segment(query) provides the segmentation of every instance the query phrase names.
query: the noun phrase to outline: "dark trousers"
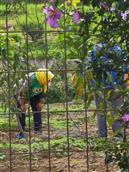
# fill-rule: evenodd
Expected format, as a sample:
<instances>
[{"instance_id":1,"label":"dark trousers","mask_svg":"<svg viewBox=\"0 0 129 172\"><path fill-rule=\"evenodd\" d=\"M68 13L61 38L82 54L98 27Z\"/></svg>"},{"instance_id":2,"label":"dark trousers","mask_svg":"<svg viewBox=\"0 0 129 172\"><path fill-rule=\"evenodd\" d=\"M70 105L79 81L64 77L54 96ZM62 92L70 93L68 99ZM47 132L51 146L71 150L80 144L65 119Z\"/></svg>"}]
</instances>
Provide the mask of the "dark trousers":
<instances>
[{"instance_id":1,"label":"dark trousers","mask_svg":"<svg viewBox=\"0 0 129 172\"><path fill-rule=\"evenodd\" d=\"M30 99L29 102L31 106L33 113L34 126L34 130L37 131L42 130L42 123L41 110L40 112L37 106L38 104L41 100L43 96L42 92L41 94L35 96ZM19 119L22 127L23 129L24 131L25 129L25 117L26 117L25 113L22 112L20 115ZM19 103L18 106L20 106Z\"/></svg>"}]
</instances>

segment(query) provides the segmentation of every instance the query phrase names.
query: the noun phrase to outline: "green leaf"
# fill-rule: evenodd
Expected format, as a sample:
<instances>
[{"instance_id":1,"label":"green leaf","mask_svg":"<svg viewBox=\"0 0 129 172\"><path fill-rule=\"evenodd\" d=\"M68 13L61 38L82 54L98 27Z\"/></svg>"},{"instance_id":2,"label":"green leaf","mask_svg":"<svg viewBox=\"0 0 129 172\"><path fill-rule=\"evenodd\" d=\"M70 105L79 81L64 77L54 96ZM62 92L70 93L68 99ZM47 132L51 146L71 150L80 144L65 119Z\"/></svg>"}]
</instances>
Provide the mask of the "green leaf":
<instances>
[{"instance_id":1,"label":"green leaf","mask_svg":"<svg viewBox=\"0 0 129 172\"><path fill-rule=\"evenodd\" d=\"M107 120L109 127L111 127L114 121L111 115L109 115L111 114L107 115Z\"/></svg>"}]
</instances>

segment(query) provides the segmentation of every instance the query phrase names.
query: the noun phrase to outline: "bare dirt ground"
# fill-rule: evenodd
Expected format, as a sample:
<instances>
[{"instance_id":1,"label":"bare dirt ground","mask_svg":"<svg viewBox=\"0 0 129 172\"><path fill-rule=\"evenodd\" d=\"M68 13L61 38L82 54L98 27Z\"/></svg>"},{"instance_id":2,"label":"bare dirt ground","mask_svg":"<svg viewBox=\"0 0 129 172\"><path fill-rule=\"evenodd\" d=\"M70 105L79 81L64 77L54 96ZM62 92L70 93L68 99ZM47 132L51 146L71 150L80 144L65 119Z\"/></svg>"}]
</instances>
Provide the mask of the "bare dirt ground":
<instances>
[{"instance_id":1,"label":"bare dirt ground","mask_svg":"<svg viewBox=\"0 0 129 172\"><path fill-rule=\"evenodd\" d=\"M31 171L38 172L50 172L48 171L57 172L66 172L70 170L72 172L88 172L86 171L95 172L105 172L107 171L107 167L105 166L103 161L104 157L104 155L102 154L98 154L91 152L89 152L89 164L87 168L87 156L83 153L85 152L73 152L71 156L69 161L70 165L68 167L68 157L66 157L56 156L51 153L51 158L49 163L49 158L50 158L47 153L42 152L31 155L31 162L29 159L29 155L24 154L26 153L21 154L18 152L12 152L11 160L11 164L9 157L0 164L0 171L3 172L9 172L11 167L11 171L16 172L27 172ZM111 165L113 166L108 167L108 171L111 172L117 172L119 171L117 166L115 165Z\"/></svg>"},{"instance_id":2,"label":"bare dirt ground","mask_svg":"<svg viewBox=\"0 0 129 172\"><path fill-rule=\"evenodd\" d=\"M10 148L4 149L0 149L6 156L5 160L0 160L0 172L31 172L29 171L36 172L89 172L106 172L107 170L110 172L119 172L119 169L116 164L111 164L109 167L105 166L104 162L105 154L102 152L96 152L91 150L90 147L85 146L83 150L78 148L76 149L69 149L62 148L62 152L58 153L57 150L51 150L51 146L49 150L50 151L31 151L31 146L29 152L19 151L18 151L11 149L11 144L10 144ZM75 137L76 138L80 137L81 138L86 136L86 125L85 120L81 120L81 115L84 117L84 114L80 114L76 115L71 113L71 115L72 119L77 120L77 119L82 121L79 124L74 127L69 128L69 136ZM19 143L15 140L16 131L12 131L11 134L11 141L9 137L9 132L5 131L2 131L1 140L2 143ZM87 123L88 135L89 137L94 136L96 136L97 130L96 125L94 125L91 121L91 114L88 114L88 125ZM68 132L67 129L53 130L55 129L50 128L50 131L51 139L59 138L63 135L67 135ZM46 127L44 125L44 135L47 136L48 132ZM29 137L29 135L27 131L25 136ZM30 144L25 141L23 144ZM62 115L60 118L64 118Z\"/></svg>"}]
</instances>

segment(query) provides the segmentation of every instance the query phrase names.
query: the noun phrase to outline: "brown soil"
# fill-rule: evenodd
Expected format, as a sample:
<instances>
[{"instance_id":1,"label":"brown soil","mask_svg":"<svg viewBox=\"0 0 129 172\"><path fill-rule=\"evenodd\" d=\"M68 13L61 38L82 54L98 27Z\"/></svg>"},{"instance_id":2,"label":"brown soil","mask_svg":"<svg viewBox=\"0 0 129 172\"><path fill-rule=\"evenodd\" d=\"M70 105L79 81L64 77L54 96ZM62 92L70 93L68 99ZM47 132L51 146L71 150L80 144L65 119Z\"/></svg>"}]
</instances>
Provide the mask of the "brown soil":
<instances>
[{"instance_id":1,"label":"brown soil","mask_svg":"<svg viewBox=\"0 0 129 172\"><path fill-rule=\"evenodd\" d=\"M109 167L105 166L104 161L104 157L105 157L104 153L100 152L95 152L86 147L84 150L76 149L70 150L64 154L64 152L58 152L53 150L47 151L49 152L42 151L38 152L38 151L33 152L30 150L29 152L25 152L13 150L9 149L1 150L1 154L3 152L6 156L5 160L0 160L0 172L32 172L86 172L106 172L108 168L108 172L118 172L119 170L116 164L111 164ZM85 137L86 130L85 121L83 120L78 126L69 128L69 132L70 136L75 137ZM63 135L67 135L67 130L55 130L51 128L50 129L51 138L58 138L62 136ZM92 123L91 124L90 113L89 115L88 132L88 136L96 136L97 130L96 126ZM1 142L4 143L9 143L10 141L9 133L6 131L2 131L1 134ZM16 131L11 131L11 143L18 143L15 138ZM79 119L81 115L70 114L73 119ZM48 133L47 131L47 127L44 127L44 134L46 137ZM23 144L28 143L29 145L29 142L24 140ZM27 131L25 136L29 137L29 135ZM69 157L68 155L69 152Z\"/></svg>"},{"instance_id":2,"label":"brown soil","mask_svg":"<svg viewBox=\"0 0 129 172\"><path fill-rule=\"evenodd\" d=\"M10 156L5 160L0 162L0 171L3 172L7 172L11 171L16 172L27 172L31 171L38 172L50 172L48 171L57 172L66 172L70 170L72 172L87 172L88 170L91 172L106 172L107 167L105 166L103 161L104 159L104 155L102 154L98 154L91 152L89 152L89 157L88 168L87 165L87 157L84 152L75 152L71 153L70 159L69 162L70 163L68 166L68 157L55 156L55 155L51 153L51 159L48 158L50 158L48 154L49 153L42 152L33 154L32 153L30 157L28 154L16 152L12 152L11 160L11 164L10 161ZM117 172L119 171L116 165L111 165L113 166L108 167L108 171L111 172ZM31 156L31 162L29 159Z\"/></svg>"}]
</instances>

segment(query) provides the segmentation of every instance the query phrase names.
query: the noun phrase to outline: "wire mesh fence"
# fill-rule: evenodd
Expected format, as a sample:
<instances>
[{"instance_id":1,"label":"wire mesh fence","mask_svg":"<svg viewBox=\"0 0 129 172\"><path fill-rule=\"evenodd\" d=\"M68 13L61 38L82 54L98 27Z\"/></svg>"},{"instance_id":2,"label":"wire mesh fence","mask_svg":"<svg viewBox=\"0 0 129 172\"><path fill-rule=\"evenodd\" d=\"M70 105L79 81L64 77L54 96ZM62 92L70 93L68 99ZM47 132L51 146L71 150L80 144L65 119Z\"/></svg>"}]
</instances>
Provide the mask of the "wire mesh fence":
<instances>
[{"instance_id":1,"label":"wire mesh fence","mask_svg":"<svg viewBox=\"0 0 129 172\"><path fill-rule=\"evenodd\" d=\"M89 51L92 51L92 47L98 42L111 42L119 44L122 49L125 53L122 61L114 60L114 55L111 59L110 71L115 70L119 73L125 74L124 64L127 70L129 44L128 39L128 20L125 22L121 21L119 15L117 20L113 13L114 3L111 7L111 2L99 2L101 9L99 11L95 1L81 1L77 8L69 5L74 1L69 1L68 5L64 0L58 9L58 2L56 1L56 6L51 6L50 12L43 14L43 9L55 1L39 1L35 0L17 1L18 0L6 1L2 0L0 3L0 18L1 22L0 31L0 67L0 83L1 81L0 91L0 172L27 172L31 171L44 172L88 172L103 171L116 172L121 168L128 170L128 138L126 138L128 131L121 123L122 130L124 130L122 140L115 140L115 135L119 134L120 128L114 133L111 128L112 124L123 113L128 114L128 103L127 99L128 91L124 86L116 86L114 82L118 94L114 94L114 90L110 89L105 91L105 85L100 84L100 78L96 78L96 83L94 88L90 83L95 72L101 77L101 81L108 77L106 72L108 65L100 62L92 66L87 66L89 57ZM49 25L48 18L48 13L53 13L49 17L53 17L60 9L63 20L59 21L60 27L52 29ZM76 10L78 10L83 19L81 25L74 25L69 19ZM98 119L97 113L102 113L102 118L106 121L105 137L98 137L98 128L104 125ZM38 89L34 90L33 96L30 90L33 90L32 81ZM128 8L129 2L125 1L124 9ZM116 112L115 116L109 115L109 112ZM93 99L96 95L96 107ZM48 83L52 74L52 82ZM38 85L39 80L44 83ZM42 81L36 78L40 78L41 73ZM126 83L121 79L122 84ZM125 159L126 164L122 163ZM110 108L105 105L111 105ZM106 14L107 10L110 14ZM118 67L122 64L122 68ZM73 83L73 80L78 82ZM112 96L112 101L109 100Z\"/></svg>"}]
</instances>

